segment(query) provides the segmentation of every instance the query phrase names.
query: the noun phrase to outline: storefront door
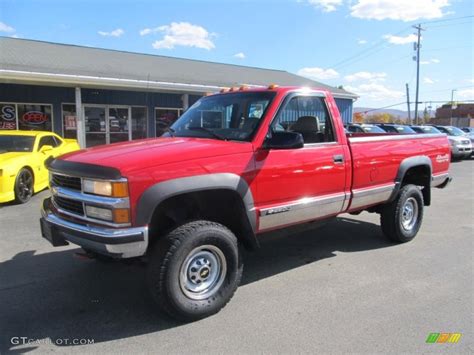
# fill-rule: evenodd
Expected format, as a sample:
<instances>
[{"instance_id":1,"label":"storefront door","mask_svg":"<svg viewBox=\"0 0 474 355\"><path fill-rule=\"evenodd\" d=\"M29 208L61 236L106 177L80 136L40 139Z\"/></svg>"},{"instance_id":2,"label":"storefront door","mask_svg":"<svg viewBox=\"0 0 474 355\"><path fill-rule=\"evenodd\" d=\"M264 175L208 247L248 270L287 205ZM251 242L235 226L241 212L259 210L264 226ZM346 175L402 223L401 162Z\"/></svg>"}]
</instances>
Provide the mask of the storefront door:
<instances>
[{"instance_id":1,"label":"storefront door","mask_svg":"<svg viewBox=\"0 0 474 355\"><path fill-rule=\"evenodd\" d=\"M131 140L130 131L130 107L102 106L88 106L84 106L85 125L86 137L86 146L90 147L103 144L107 144Z\"/></svg>"},{"instance_id":2,"label":"storefront door","mask_svg":"<svg viewBox=\"0 0 474 355\"><path fill-rule=\"evenodd\" d=\"M130 140L130 110L129 108L113 107L109 107L107 121L108 119L108 137L107 144Z\"/></svg>"},{"instance_id":3,"label":"storefront door","mask_svg":"<svg viewBox=\"0 0 474 355\"><path fill-rule=\"evenodd\" d=\"M106 111L105 107L84 106L84 110L85 124L86 142L86 146L90 147L107 143L106 116Z\"/></svg>"}]
</instances>

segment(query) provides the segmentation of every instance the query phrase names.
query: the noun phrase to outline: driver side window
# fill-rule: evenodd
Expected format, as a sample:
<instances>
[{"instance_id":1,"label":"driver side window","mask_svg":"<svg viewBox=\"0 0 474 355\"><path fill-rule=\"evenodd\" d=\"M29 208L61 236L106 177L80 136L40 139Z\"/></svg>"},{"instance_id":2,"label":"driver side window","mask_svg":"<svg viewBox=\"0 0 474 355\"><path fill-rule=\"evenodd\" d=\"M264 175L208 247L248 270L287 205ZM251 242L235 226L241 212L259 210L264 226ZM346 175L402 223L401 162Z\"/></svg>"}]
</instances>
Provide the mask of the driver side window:
<instances>
[{"instance_id":1,"label":"driver side window","mask_svg":"<svg viewBox=\"0 0 474 355\"><path fill-rule=\"evenodd\" d=\"M46 136L41 138L38 146L38 150L40 150L43 146L47 146L48 145L53 147L54 148L58 146L57 142L56 141L53 136Z\"/></svg>"},{"instance_id":2,"label":"driver side window","mask_svg":"<svg viewBox=\"0 0 474 355\"><path fill-rule=\"evenodd\" d=\"M315 96L297 96L290 99L290 100L279 113L272 125L273 131L288 131L300 133L303 137L305 144L309 144L329 142L335 142L335 136L331 120L324 101L324 98Z\"/></svg>"}]
</instances>

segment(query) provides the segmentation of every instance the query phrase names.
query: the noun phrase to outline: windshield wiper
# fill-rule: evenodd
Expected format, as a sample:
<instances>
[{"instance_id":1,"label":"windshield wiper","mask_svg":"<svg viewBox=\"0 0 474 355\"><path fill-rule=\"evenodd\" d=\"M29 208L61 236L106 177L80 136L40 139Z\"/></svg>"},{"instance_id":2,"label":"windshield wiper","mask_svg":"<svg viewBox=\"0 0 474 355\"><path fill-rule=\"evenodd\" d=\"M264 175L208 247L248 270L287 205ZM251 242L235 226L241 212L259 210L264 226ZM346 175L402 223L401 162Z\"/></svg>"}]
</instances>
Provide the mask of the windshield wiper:
<instances>
[{"instance_id":1,"label":"windshield wiper","mask_svg":"<svg viewBox=\"0 0 474 355\"><path fill-rule=\"evenodd\" d=\"M227 141L228 139L228 138L219 134L208 128L200 126L192 126L187 128L190 130L199 130L204 131L208 133L217 139Z\"/></svg>"}]
</instances>

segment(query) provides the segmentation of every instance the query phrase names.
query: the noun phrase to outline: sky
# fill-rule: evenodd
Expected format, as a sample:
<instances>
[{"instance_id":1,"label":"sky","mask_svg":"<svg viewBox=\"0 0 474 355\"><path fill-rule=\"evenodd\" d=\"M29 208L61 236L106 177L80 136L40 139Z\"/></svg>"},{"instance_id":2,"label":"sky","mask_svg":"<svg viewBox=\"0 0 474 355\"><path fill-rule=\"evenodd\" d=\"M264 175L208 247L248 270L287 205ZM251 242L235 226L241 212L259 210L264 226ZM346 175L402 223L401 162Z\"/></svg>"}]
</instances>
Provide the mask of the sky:
<instances>
[{"instance_id":1,"label":"sky","mask_svg":"<svg viewBox=\"0 0 474 355\"><path fill-rule=\"evenodd\" d=\"M284 70L335 86L341 85L347 90L360 95L354 106L377 108L398 104L395 109L406 109L405 83L409 84L411 102L415 102L416 66L413 44L416 39L414 25L421 23L423 28L420 61L420 99L422 109L432 101L433 108L450 99L454 89L454 101L474 100L474 0L272 0L129 1L116 0L44 1L0 0L0 35L120 50Z\"/></svg>"}]
</instances>

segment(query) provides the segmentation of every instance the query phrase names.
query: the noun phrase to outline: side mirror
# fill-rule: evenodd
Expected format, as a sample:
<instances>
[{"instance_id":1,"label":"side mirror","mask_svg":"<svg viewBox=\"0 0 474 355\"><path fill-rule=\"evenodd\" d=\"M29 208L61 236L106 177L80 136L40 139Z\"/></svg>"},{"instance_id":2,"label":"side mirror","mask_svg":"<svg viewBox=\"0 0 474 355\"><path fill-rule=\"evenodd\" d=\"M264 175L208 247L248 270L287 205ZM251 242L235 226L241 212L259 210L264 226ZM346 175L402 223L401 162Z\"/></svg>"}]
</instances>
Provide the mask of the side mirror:
<instances>
[{"instance_id":1,"label":"side mirror","mask_svg":"<svg viewBox=\"0 0 474 355\"><path fill-rule=\"evenodd\" d=\"M275 132L269 132L269 134L263 145L263 149L296 149L303 148L304 144L304 140L302 135L296 132L278 131Z\"/></svg>"},{"instance_id":2,"label":"side mirror","mask_svg":"<svg viewBox=\"0 0 474 355\"><path fill-rule=\"evenodd\" d=\"M49 151L53 150L53 146L49 145L46 145L42 146L39 150L39 152L44 153L48 152Z\"/></svg>"}]
</instances>

